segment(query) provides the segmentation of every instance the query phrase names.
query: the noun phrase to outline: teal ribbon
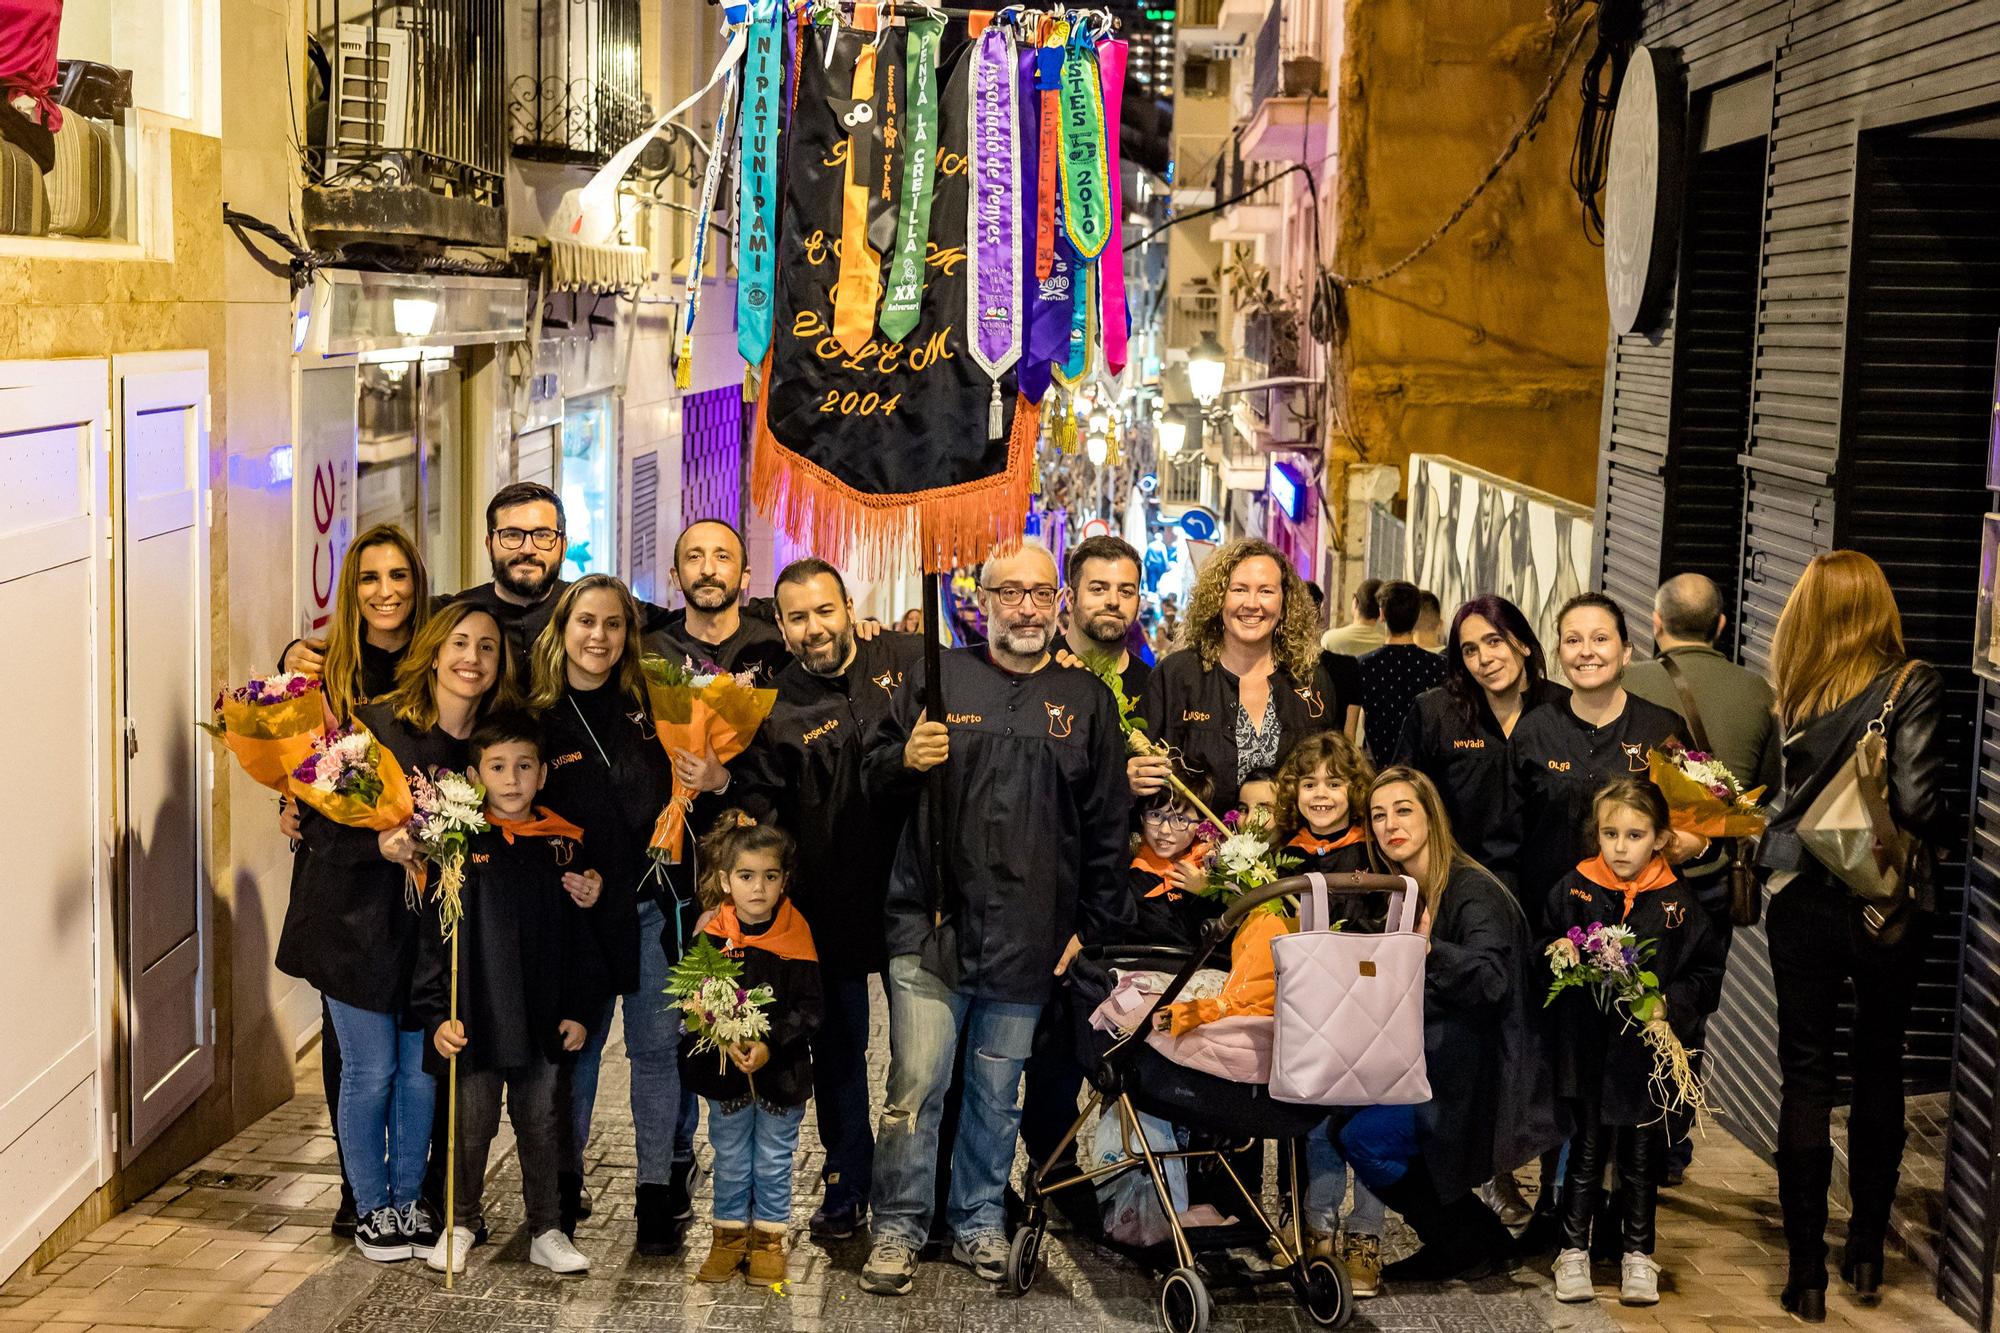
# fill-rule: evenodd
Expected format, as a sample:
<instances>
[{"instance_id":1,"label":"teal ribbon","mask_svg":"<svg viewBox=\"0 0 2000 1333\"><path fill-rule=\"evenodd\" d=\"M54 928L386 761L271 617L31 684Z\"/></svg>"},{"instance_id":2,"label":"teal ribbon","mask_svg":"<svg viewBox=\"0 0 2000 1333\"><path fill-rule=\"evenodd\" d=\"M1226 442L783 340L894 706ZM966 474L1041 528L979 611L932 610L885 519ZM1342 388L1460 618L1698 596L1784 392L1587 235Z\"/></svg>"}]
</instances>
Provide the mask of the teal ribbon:
<instances>
[{"instance_id":1,"label":"teal ribbon","mask_svg":"<svg viewBox=\"0 0 2000 1333\"><path fill-rule=\"evenodd\" d=\"M737 289L738 352L752 366L761 364L772 344L775 295L775 232L777 208L777 157L779 149L779 104L782 93L782 32L776 0L759 0L748 29L744 69L740 167L738 176Z\"/></svg>"},{"instance_id":2,"label":"teal ribbon","mask_svg":"<svg viewBox=\"0 0 2000 1333\"><path fill-rule=\"evenodd\" d=\"M905 92L907 104L904 132L904 174L893 261L879 326L885 340L902 341L918 325L923 291L938 137L937 51L944 23L938 18L912 18L907 25L905 60Z\"/></svg>"},{"instance_id":3,"label":"teal ribbon","mask_svg":"<svg viewBox=\"0 0 2000 1333\"><path fill-rule=\"evenodd\" d=\"M1110 234L1109 199L1109 166L1106 156L1104 105L1094 46L1087 39L1070 42L1062 64L1059 103L1062 190L1067 233L1076 251L1084 260L1094 260L1104 249Z\"/></svg>"}]
</instances>

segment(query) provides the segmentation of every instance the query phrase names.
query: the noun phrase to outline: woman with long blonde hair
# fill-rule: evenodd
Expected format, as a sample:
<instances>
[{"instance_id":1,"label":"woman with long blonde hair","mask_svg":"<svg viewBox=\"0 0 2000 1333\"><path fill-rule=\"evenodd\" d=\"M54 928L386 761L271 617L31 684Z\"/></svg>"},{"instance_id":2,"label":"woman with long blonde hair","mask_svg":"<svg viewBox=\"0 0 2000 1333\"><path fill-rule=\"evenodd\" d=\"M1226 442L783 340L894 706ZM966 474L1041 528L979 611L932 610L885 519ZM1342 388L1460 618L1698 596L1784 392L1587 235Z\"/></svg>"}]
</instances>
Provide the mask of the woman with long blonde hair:
<instances>
[{"instance_id":1,"label":"woman with long blonde hair","mask_svg":"<svg viewBox=\"0 0 2000 1333\"><path fill-rule=\"evenodd\" d=\"M1851 983L1853 1000L1850 1064L1854 1093L1847 1134L1851 1210L1840 1272L1865 1305L1879 1299L1884 1243L1905 1138L1903 1057L1909 1007L1935 901L1932 877L1937 848L1951 832L1939 729L1944 717L1944 684L1937 670L1908 658L1893 590L1878 564L1860 551L1837 550L1813 558L1785 604L1773 640L1772 671L1783 744L1783 779L1759 853L1759 865L1770 873L1767 933L1776 1000L1782 1085L1776 1161L1790 1261L1782 1305L1810 1323L1825 1319L1826 1231L1832 1164L1830 1110L1839 1100L1836 1053L1843 983ZM1896 849L1906 890L1901 901L1885 905L1860 900L1801 842L1800 823L1814 801L1852 756L1863 735L1877 728L1887 739L1888 810L1905 846Z\"/></svg>"},{"instance_id":2,"label":"woman with long blonde hair","mask_svg":"<svg viewBox=\"0 0 2000 1333\"><path fill-rule=\"evenodd\" d=\"M1436 786L1415 768L1392 767L1378 774L1368 793L1366 811L1377 864L1414 881L1423 904L1419 929L1430 941L1424 981L1425 1061L1433 1098L1422 1105L1366 1107L1349 1118L1338 1133L1341 1155L1374 1194L1405 1217L1424 1244L1417 1253L1382 1270L1384 1278L1439 1281L1471 1277L1505 1262L1513 1243L1507 1228L1475 1192L1476 1187L1561 1144L1540 1037L1537 963L1524 914L1511 892L1458 848Z\"/></svg>"},{"instance_id":3,"label":"woman with long blonde hair","mask_svg":"<svg viewBox=\"0 0 2000 1333\"><path fill-rule=\"evenodd\" d=\"M626 585L612 576L592 573L564 587L531 650L534 671L529 700L541 715L548 744L549 772L541 803L586 829L592 857L603 873L602 898L586 904L614 998L592 1022L584 1049L561 1072L558 1093L563 1139L559 1181L565 1227L590 1210L584 1187L584 1160L613 1003L622 1004L637 1155L637 1246L641 1254L668 1254L678 1247L681 1207L670 1196L675 1180L675 1117L683 1099L678 1072L679 1015L664 992L672 961L662 941L668 928L682 939L694 916L678 921L674 890L664 875L654 876L647 849L654 823L671 794L672 772L651 724L641 666L642 612Z\"/></svg>"},{"instance_id":4,"label":"woman with long blonde hair","mask_svg":"<svg viewBox=\"0 0 2000 1333\"><path fill-rule=\"evenodd\" d=\"M1219 548L1202 566L1189 601L1181 647L1168 654L1151 675L1141 707L1148 735L1172 748L1188 770L1205 774L1213 784L1219 809L1234 806L1242 778L1255 769L1276 769L1301 736L1343 728L1360 694L1354 659L1321 653L1316 605L1307 586L1280 550L1259 539L1241 539ZM1133 795L1146 798L1165 786L1170 760L1164 757L1133 757L1127 767Z\"/></svg>"}]
</instances>

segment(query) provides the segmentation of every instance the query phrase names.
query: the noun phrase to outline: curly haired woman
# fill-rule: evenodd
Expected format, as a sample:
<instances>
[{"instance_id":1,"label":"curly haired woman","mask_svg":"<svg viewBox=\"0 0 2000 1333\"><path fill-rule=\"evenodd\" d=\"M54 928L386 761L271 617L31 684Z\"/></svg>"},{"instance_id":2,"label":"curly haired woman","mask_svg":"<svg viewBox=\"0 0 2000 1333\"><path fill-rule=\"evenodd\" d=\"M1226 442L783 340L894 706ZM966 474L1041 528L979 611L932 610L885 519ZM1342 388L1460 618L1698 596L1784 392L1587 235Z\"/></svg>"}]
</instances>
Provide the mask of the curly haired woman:
<instances>
[{"instance_id":1,"label":"curly haired woman","mask_svg":"<svg viewBox=\"0 0 2000 1333\"><path fill-rule=\"evenodd\" d=\"M1170 746L1190 770L1210 777L1219 810L1234 806L1242 777L1255 769L1276 768L1300 738L1317 732L1342 729L1359 694L1354 659L1321 653L1316 606L1304 582L1278 549L1258 539L1241 539L1219 548L1202 567L1189 600L1180 647L1163 658L1149 681L1142 708L1148 734ZM1136 756L1127 766L1134 795L1151 796L1166 782L1168 759Z\"/></svg>"}]
</instances>

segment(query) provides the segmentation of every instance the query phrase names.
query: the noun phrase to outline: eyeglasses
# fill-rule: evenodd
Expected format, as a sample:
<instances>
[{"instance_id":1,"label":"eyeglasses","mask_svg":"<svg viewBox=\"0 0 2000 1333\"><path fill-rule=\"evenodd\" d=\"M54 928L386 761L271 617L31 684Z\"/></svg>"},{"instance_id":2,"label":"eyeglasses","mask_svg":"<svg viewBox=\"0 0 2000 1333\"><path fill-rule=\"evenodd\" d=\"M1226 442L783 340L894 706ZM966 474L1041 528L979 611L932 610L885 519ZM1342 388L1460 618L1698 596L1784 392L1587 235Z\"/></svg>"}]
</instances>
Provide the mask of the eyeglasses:
<instances>
[{"instance_id":1,"label":"eyeglasses","mask_svg":"<svg viewBox=\"0 0 2000 1333\"><path fill-rule=\"evenodd\" d=\"M1174 832L1183 832L1193 829L1198 821L1192 816L1184 813L1157 808L1145 810L1142 817L1145 824L1163 827Z\"/></svg>"},{"instance_id":2,"label":"eyeglasses","mask_svg":"<svg viewBox=\"0 0 2000 1333\"><path fill-rule=\"evenodd\" d=\"M1031 599L1034 606L1043 609L1055 607L1059 594L1058 589L1047 585L1025 588L1013 585L1004 585L997 587L985 587L983 590L995 597L1002 606L1010 609L1019 607L1024 599Z\"/></svg>"},{"instance_id":3,"label":"eyeglasses","mask_svg":"<svg viewBox=\"0 0 2000 1333\"><path fill-rule=\"evenodd\" d=\"M545 551L554 549L563 534L559 529L543 527L531 530L510 527L495 529L492 534L503 549L520 550L530 538L537 549Z\"/></svg>"}]
</instances>

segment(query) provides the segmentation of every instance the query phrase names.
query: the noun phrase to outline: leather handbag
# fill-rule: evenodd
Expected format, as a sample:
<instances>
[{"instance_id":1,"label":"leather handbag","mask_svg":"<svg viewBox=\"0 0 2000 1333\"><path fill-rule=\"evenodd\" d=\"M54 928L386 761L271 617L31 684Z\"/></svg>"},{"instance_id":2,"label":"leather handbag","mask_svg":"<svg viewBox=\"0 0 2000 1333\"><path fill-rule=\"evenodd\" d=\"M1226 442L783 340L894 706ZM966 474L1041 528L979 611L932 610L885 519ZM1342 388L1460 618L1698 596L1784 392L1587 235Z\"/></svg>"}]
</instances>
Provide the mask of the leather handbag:
<instances>
[{"instance_id":1,"label":"leather handbag","mask_svg":"<svg viewBox=\"0 0 2000 1333\"><path fill-rule=\"evenodd\" d=\"M1404 888L1392 896L1387 933L1344 932L1333 929L1325 874L1310 873L1311 892L1301 896L1300 929L1272 941L1276 993L1269 1093L1275 1101L1328 1107L1418 1104L1431 1099L1425 1059L1423 998L1429 941L1415 930L1420 893L1415 880L1403 876Z\"/></svg>"},{"instance_id":2,"label":"leather handbag","mask_svg":"<svg viewBox=\"0 0 2000 1333\"><path fill-rule=\"evenodd\" d=\"M1756 925L1760 918L1763 898L1761 882L1755 868L1754 839L1738 839L1730 850L1730 858L1726 871L1728 878L1728 914L1732 926L1745 928ZM1702 722L1694 693L1682 670L1669 653L1661 653L1658 659L1674 686L1681 704L1681 710L1697 748L1712 753L1713 749Z\"/></svg>"},{"instance_id":3,"label":"leather handbag","mask_svg":"<svg viewBox=\"0 0 2000 1333\"><path fill-rule=\"evenodd\" d=\"M1912 905L1910 875L1919 844L1895 825L1888 803L1888 729L1898 698L1917 663L1913 660L1904 664L1892 685L1877 716L1869 722L1851 754L1813 800L1797 824L1798 836L1808 852L1862 901L1862 926L1880 943L1891 946L1906 930Z\"/></svg>"}]
</instances>

